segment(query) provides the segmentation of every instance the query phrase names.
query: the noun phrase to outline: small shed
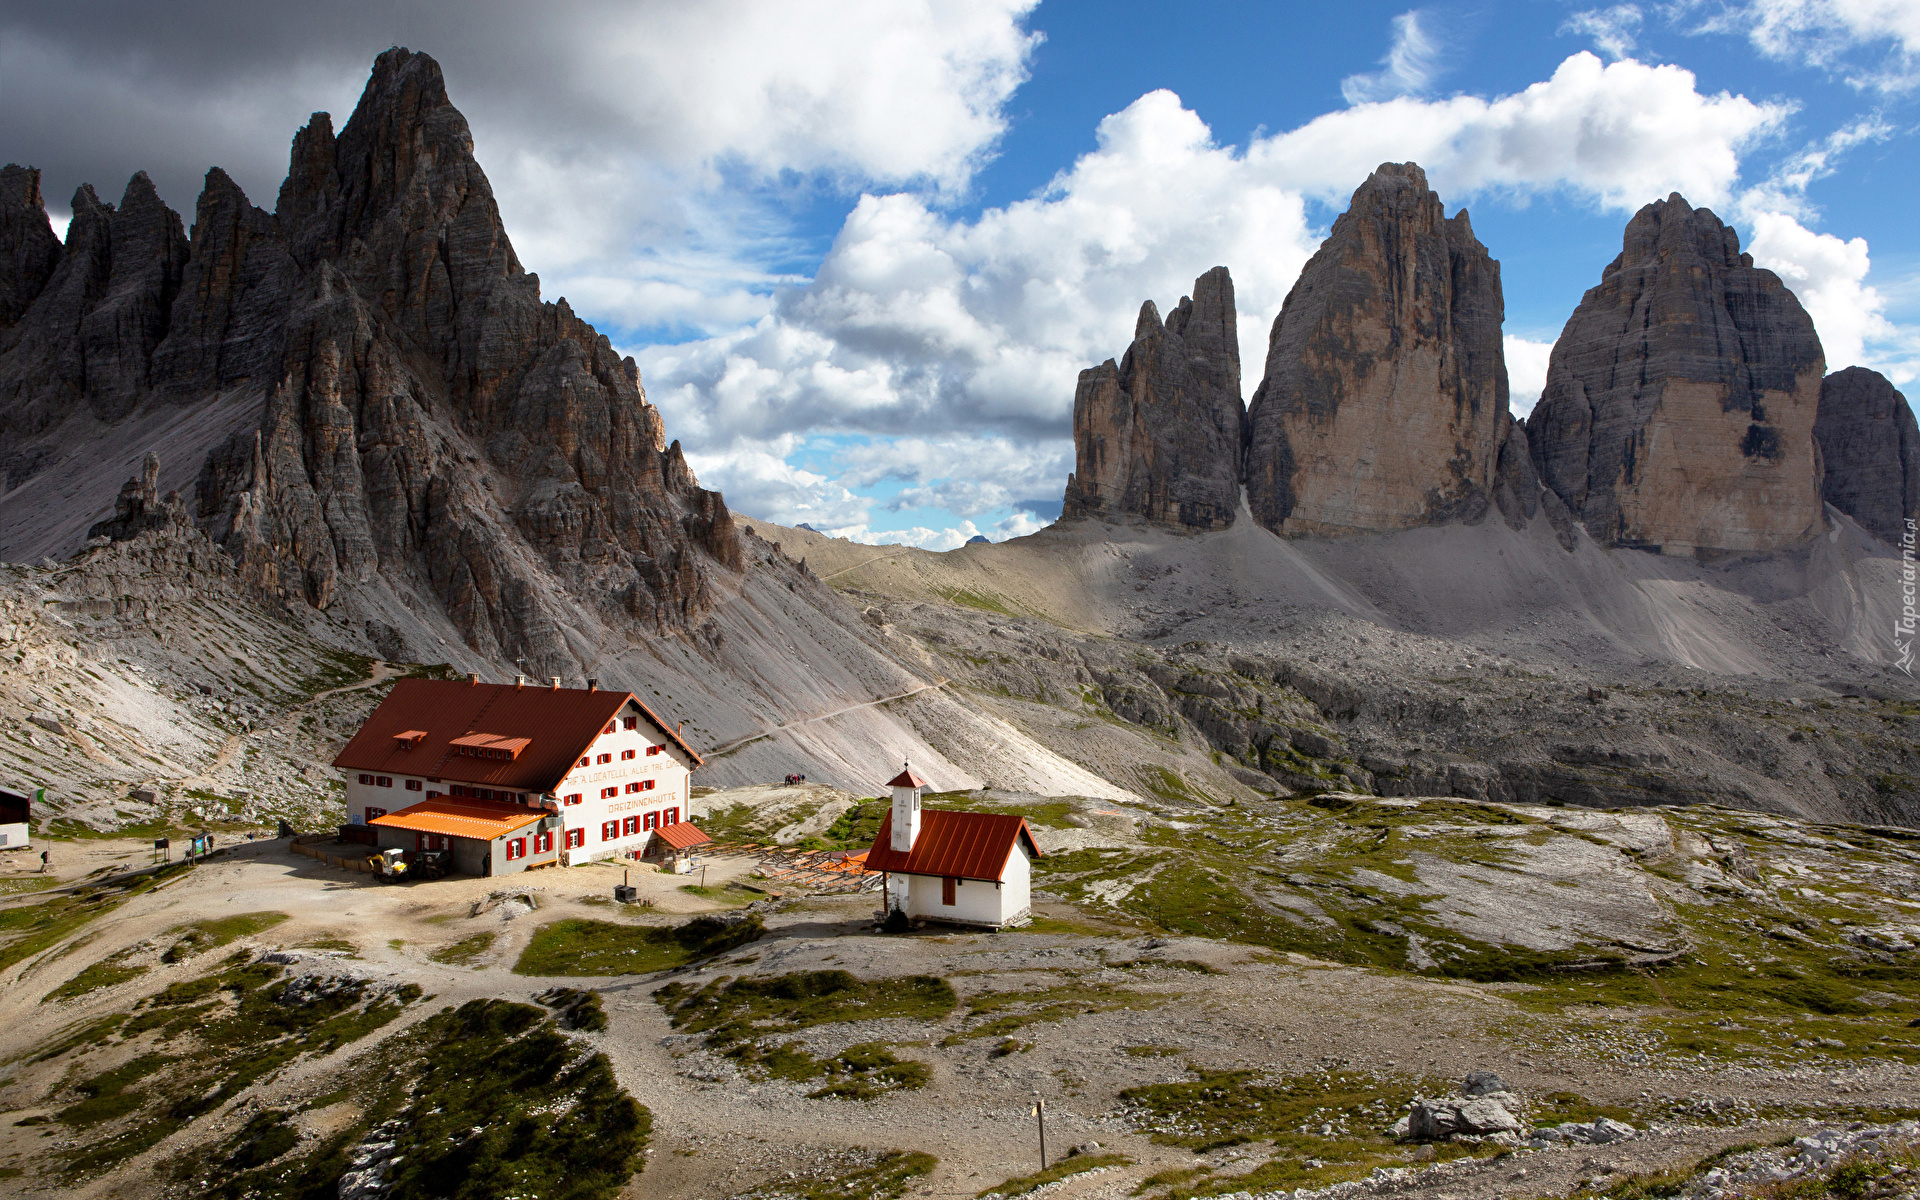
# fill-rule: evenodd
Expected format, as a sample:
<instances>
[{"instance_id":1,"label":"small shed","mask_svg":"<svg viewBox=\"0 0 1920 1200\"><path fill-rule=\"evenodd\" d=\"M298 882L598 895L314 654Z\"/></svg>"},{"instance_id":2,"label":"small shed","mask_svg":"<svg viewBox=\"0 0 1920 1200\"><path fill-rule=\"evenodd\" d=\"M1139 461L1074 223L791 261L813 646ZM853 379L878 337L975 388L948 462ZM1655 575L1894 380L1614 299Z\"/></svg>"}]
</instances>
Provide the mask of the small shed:
<instances>
[{"instance_id":1,"label":"small shed","mask_svg":"<svg viewBox=\"0 0 1920 1200\"><path fill-rule=\"evenodd\" d=\"M691 868L691 853L695 848L713 843L710 836L688 821L659 827L654 830L645 852L645 857L658 857L667 860L667 869L675 873L684 873Z\"/></svg>"},{"instance_id":2,"label":"small shed","mask_svg":"<svg viewBox=\"0 0 1920 1200\"><path fill-rule=\"evenodd\" d=\"M920 791L927 785L908 768L890 782L894 801L866 857L865 870L887 873L887 907L913 918L992 928L1022 925L1031 919L1031 862L1043 857L1024 818L1016 814L920 810Z\"/></svg>"},{"instance_id":3,"label":"small shed","mask_svg":"<svg viewBox=\"0 0 1920 1200\"><path fill-rule=\"evenodd\" d=\"M0 788L0 851L30 848L30 829L32 797L16 790Z\"/></svg>"},{"instance_id":4,"label":"small shed","mask_svg":"<svg viewBox=\"0 0 1920 1200\"><path fill-rule=\"evenodd\" d=\"M369 820L379 849L448 850L454 871L470 875L499 876L557 862L556 833L562 821L557 814L517 805L448 796L436 796L404 809Z\"/></svg>"}]
</instances>

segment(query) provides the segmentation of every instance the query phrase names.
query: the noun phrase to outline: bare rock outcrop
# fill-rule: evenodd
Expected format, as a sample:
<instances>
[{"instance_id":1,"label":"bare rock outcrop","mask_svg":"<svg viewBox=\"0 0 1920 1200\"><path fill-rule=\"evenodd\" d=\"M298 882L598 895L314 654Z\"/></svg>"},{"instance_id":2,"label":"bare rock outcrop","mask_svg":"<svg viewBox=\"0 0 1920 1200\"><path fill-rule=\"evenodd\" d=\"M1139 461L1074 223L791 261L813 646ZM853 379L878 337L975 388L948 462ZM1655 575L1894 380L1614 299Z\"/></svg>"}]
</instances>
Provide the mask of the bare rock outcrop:
<instances>
[{"instance_id":1,"label":"bare rock outcrop","mask_svg":"<svg viewBox=\"0 0 1920 1200\"><path fill-rule=\"evenodd\" d=\"M1132 344L1117 366L1113 359L1080 373L1074 404L1076 470L1068 480L1062 517L1133 515L1170 526L1219 530L1231 525L1238 507L1245 406L1241 396L1234 290L1228 268L1216 267L1196 279L1192 297L1184 297L1163 323L1151 299L1142 305Z\"/></svg>"},{"instance_id":2,"label":"bare rock outcrop","mask_svg":"<svg viewBox=\"0 0 1920 1200\"><path fill-rule=\"evenodd\" d=\"M1920 520L1920 427L1907 400L1882 374L1856 365L1827 376L1821 385L1814 435L1825 465L1821 497L1890 545L1899 545L1910 521Z\"/></svg>"},{"instance_id":3,"label":"bare rock outcrop","mask_svg":"<svg viewBox=\"0 0 1920 1200\"><path fill-rule=\"evenodd\" d=\"M1803 542L1821 527L1820 466L1812 434L1824 359L1811 319L1780 279L1740 251L1737 235L1709 210L1694 208L1677 194L1643 207L1627 225L1623 250L1572 314L1552 352L1544 392L1527 426L1538 473L1594 538L1606 544L1678 553L1766 551Z\"/></svg>"},{"instance_id":4,"label":"bare rock outcrop","mask_svg":"<svg viewBox=\"0 0 1920 1200\"><path fill-rule=\"evenodd\" d=\"M1504 308L1498 264L1475 238L1465 211L1449 219L1418 165L1386 163L1368 177L1291 290L1270 335L1266 374L1250 406L1246 478L1250 508L1262 525L1278 533L1335 535L1392 530L1484 515L1495 490L1499 455L1511 427L1501 330Z\"/></svg>"},{"instance_id":5,"label":"bare rock outcrop","mask_svg":"<svg viewBox=\"0 0 1920 1200\"><path fill-rule=\"evenodd\" d=\"M60 259L61 247L48 218L40 188L40 171L10 163L0 170L0 334L17 322L52 274Z\"/></svg>"},{"instance_id":6,"label":"bare rock outcrop","mask_svg":"<svg viewBox=\"0 0 1920 1200\"><path fill-rule=\"evenodd\" d=\"M466 125L431 57L396 48L380 55L355 113L338 132L322 112L297 134L274 214L256 208L222 170L209 170L190 239L141 173L115 208L83 186L54 265L30 231L46 221L34 173L14 168L0 178L0 318L16 293L32 293L15 327L0 333L0 461L12 486L73 460L102 475L121 441L165 428L169 463L185 471L190 518L235 559L242 577L272 597L336 611L352 625L437 601L471 650L548 673L575 673L579 651L564 631L584 618L654 632L695 626L712 605L711 570L741 567L740 543L721 497L700 487L641 388L636 364L561 302L547 304L515 255ZM125 537L165 516L152 461L89 536Z\"/></svg>"},{"instance_id":7,"label":"bare rock outcrop","mask_svg":"<svg viewBox=\"0 0 1920 1200\"><path fill-rule=\"evenodd\" d=\"M117 499L114 517L91 526L88 532L89 539L106 538L112 541L129 541L146 531L188 524L186 508L177 491L170 492L163 498L159 490L160 461L158 455L150 452L143 460L141 476L127 481Z\"/></svg>"}]
</instances>

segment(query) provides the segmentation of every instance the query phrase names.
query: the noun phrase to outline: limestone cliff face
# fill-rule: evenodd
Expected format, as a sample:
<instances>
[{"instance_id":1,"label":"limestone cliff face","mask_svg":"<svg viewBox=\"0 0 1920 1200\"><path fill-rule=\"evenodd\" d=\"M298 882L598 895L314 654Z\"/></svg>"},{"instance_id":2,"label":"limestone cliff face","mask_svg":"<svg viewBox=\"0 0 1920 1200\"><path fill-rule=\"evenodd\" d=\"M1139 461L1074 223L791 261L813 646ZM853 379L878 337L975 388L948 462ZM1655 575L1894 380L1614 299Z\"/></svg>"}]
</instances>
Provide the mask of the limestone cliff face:
<instances>
[{"instance_id":1,"label":"limestone cliff face","mask_svg":"<svg viewBox=\"0 0 1920 1200\"><path fill-rule=\"evenodd\" d=\"M1676 553L1765 551L1803 542L1822 526L1819 459L1812 434L1825 360L1811 320L1779 279L1740 251L1737 235L1709 210L1692 208L1677 194L1642 208L1627 226L1623 250L1573 313L1553 350L1545 389L1528 425L1539 475L1599 542Z\"/></svg>"},{"instance_id":2,"label":"limestone cliff face","mask_svg":"<svg viewBox=\"0 0 1920 1200\"><path fill-rule=\"evenodd\" d=\"M1910 521L1920 520L1920 432L1912 407L1884 376L1867 368L1851 367L1826 377L1821 386L1814 432L1824 463L1823 498L1890 545L1899 545Z\"/></svg>"},{"instance_id":3,"label":"limestone cliff face","mask_svg":"<svg viewBox=\"0 0 1920 1200\"><path fill-rule=\"evenodd\" d=\"M1484 515L1495 488L1499 453L1511 426L1501 332L1504 308L1498 265L1474 236L1464 210L1449 221L1418 165L1387 163L1367 178L1291 290L1271 332L1265 376L1250 405L1246 477L1250 509L1261 524L1277 533L1333 535L1390 530Z\"/></svg>"},{"instance_id":4,"label":"limestone cliff face","mask_svg":"<svg viewBox=\"0 0 1920 1200\"><path fill-rule=\"evenodd\" d=\"M740 566L740 545L722 498L700 487L640 387L636 366L564 304L541 302L538 281L518 263L462 115L450 103L436 62L398 48L380 55L359 106L337 135L323 112L297 134L275 214L253 207L224 171L209 171L190 240L141 174L116 209L81 189L66 244L14 327L0 333L0 449L10 473L57 471L64 457L80 461L126 429L160 428L171 411L253 412L230 437L231 421L196 445L190 420L168 424L174 446L186 445L191 514L255 586L288 600L383 622L427 602L442 606L473 650L550 673L577 673L578 653L563 633L574 608L651 632L696 625L712 603L711 571ZM30 191L21 173L0 176L0 257L28 265L0 267L0 312L42 261L17 197ZM158 470L146 470L96 532L113 537L142 523L159 493Z\"/></svg>"},{"instance_id":5,"label":"limestone cliff face","mask_svg":"<svg viewBox=\"0 0 1920 1200\"><path fill-rule=\"evenodd\" d=\"M8 164L0 170L0 336L20 319L35 296L39 294L60 260L61 247L46 214L38 170Z\"/></svg>"},{"instance_id":6,"label":"limestone cliff face","mask_svg":"<svg viewBox=\"0 0 1920 1200\"><path fill-rule=\"evenodd\" d=\"M1080 374L1074 405L1076 470L1067 483L1063 518L1130 515L1167 525L1203 529L1230 527L1238 507L1245 408L1242 400L1233 286L1227 267L1217 267L1196 279L1192 297L1184 297L1163 324L1151 300L1142 306L1133 342L1118 365L1111 359Z\"/></svg>"}]
</instances>

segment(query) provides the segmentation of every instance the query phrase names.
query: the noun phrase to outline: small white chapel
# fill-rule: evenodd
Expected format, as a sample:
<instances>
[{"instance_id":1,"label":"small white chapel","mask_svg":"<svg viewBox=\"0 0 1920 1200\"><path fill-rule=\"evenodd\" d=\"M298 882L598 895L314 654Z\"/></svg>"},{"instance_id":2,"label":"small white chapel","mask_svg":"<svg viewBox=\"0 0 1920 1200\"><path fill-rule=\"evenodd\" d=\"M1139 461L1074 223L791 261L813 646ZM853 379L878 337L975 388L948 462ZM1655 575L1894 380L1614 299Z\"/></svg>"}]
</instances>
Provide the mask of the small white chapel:
<instances>
[{"instance_id":1,"label":"small white chapel","mask_svg":"<svg viewBox=\"0 0 1920 1200\"><path fill-rule=\"evenodd\" d=\"M865 860L866 871L886 873L887 910L903 912L907 918L989 928L1020 926L1031 920L1031 863L1042 855L1023 816L999 813L921 810L921 793L929 786L904 763L902 772L889 783L893 800Z\"/></svg>"}]
</instances>

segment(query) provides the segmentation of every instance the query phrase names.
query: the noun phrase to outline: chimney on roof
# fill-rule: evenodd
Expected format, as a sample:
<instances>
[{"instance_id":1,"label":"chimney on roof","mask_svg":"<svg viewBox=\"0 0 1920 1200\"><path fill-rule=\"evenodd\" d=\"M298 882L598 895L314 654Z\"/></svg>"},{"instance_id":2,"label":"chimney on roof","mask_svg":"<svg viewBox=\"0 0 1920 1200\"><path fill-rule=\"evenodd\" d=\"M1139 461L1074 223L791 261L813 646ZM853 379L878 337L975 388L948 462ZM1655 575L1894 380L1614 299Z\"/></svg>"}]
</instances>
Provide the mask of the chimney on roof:
<instances>
[{"instance_id":1,"label":"chimney on roof","mask_svg":"<svg viewBox=\"0 0 1920 1200\"><path fill-rule=\"evenodd\" d=\"M587 688L590 692L598 690L598 678L587 678Z\"/></svg>"},{"instance_id":2,"label":"chimney on roof","mask_svg":"<svg viewBox=\"0 0 1920 1200\"><path fill-rule=\"evenodd\" d=\"M520 689L525 687L528 678L523 674L516 674L516 689Z\"/></svg>"},{"instance_id":3,"label":"chimney on roof","mask_svg":"<svg viewBox=\"0 0 1920 1200\"><path fill-rule=\"evenodd\" d=\"M470 675L470 686L478 686L480 681L478 672L472 672Z\"/></svg>"},{"instance_id":4,"label":"chimney on roof","mask_svg":"<svg viewBox=\"0 0 1920 1200\"><path fill-rule=\"evenodd\" d=\"M552 690L559 690L561 686L561 677L556 676L554 677L550 677Z\"/></svg>"}]
</instances>

